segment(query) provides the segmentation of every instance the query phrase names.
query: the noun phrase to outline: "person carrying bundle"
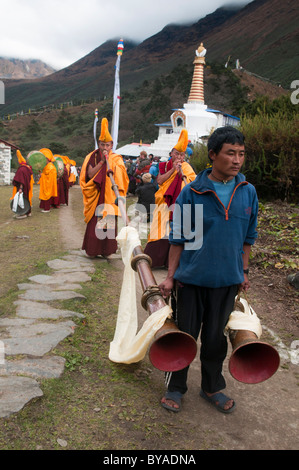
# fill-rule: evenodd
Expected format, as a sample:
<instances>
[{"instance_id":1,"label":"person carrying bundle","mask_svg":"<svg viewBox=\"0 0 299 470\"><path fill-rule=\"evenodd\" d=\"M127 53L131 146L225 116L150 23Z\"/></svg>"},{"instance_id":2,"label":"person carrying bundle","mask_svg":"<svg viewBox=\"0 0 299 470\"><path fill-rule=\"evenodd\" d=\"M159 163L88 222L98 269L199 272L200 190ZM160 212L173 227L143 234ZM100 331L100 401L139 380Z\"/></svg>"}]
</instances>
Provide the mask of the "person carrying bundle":
<instances>
[{"instance_id":1,"label":"person carrying bundle","mask_svg":"<svg viewBox=\"0 0 299 470\"><path fill-rule=\"evenodd\" d=\"M26 214L16 216L17 219L23 218L31 216L31 211L33 191L33 183L34 185L33 172L31 166L27 163L26 159L21 154L20 150L16 150L19 166L16 172L12 183L13 185L13 193L11 199L12 201L17 193L22 193L25 198L29 201L30 207Z\"/></svg>"},{"instance_id":2,"label":"person carrying bundle","mask_svg":"<svg viewBox=\"0 0 299 470\"><path fill-rule=\"evenodd\" d=\"M57 183L57 171L54 164L55 159L50 149L44 148L39 151L47 158L47 164L43 169L38 183L40 186L40 192L39 196L40 202L40 207L43 213L49 213L52 206L53 207L59 207L59 201Z\"/></svg>"}]
</instances>

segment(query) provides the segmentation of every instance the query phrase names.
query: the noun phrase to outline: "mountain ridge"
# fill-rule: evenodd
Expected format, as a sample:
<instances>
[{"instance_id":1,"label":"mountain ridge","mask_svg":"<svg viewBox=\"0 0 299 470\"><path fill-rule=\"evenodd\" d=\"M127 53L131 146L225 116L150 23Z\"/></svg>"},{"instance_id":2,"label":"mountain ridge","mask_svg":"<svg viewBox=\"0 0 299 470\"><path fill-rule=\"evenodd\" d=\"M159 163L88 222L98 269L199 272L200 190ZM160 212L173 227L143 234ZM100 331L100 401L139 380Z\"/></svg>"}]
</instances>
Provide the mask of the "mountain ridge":
<instances>
[{"instance_id":1,"label":"mountain ridge","mask_svg":"<svg viewBox=\"0 0 299 470\"><path fill-rule=\"evenodd\" d=\"M297 44L299 11L296 0L255 0L244 7L237 9L222 7L191 25L166 25L160 32L138 44L124 38L125 48L121 66L121 92L133 89L142 84L144 80L153 80L162 75L167 74L177 66L192 64L196 48L202 41L207 49L206 64L213 62L225 63L230 55L230 66L238 58L242 66L252 72L278 82L288 88L292 80L296 79L296 70L295 61ZM69 66L46 77L31 81L27 80L5 81L6 91L6 104L0 108L1 113L20 111L24 107L39 106L76 99L95 98L112 95L114 84L114 71L117 41L109 40Z\"/></svg>"},{"instance_id":2,"label":"mountain ridge","mask_svg":"<svg viewBox=\"0 0 299 470\"><path fill-rule=\"evenodd\" d=\"M57 71L52 67L41 60L37 59L21 59L9 57L0 57L0 79L31 79L40 78L51 74Z\"/></svg>"}]
</instances>

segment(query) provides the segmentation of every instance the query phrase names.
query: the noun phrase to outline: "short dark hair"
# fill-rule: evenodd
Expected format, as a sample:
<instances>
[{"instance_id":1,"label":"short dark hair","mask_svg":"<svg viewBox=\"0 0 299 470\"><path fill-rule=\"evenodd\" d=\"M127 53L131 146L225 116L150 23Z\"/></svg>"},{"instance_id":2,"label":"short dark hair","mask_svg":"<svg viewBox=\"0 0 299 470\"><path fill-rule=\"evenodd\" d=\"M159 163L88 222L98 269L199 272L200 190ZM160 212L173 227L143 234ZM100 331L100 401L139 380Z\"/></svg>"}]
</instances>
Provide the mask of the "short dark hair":
<instances>
[{"instance_id":1,"label":"short dark hair","mask_svg":"<svg viewBox=\"0 0 299 470\"><path fill-rule=\"evenodd\" d=\"M218 154L222 147L224 143L244 145L245 141L245 137L239 130L234 127L230 126L221 127L216 129L208 139L208 152L211 150Z\"/></svg>"}]
</instances>

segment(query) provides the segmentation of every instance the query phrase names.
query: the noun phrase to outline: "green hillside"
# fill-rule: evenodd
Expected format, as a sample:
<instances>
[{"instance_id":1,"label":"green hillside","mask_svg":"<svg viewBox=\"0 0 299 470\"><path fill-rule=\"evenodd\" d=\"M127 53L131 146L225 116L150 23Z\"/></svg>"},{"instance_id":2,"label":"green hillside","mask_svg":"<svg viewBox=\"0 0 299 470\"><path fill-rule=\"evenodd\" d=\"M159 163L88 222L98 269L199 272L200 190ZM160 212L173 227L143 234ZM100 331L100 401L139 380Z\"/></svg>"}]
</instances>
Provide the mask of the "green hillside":
<instances>
[{"instance_id":1,"label":"green hillside","mask_svg":"<svg viewBox=\"0 0 299 470\"><path fill-rule=\"evenodd\" d=\"M121 93L127 92L132 93L136 87L140 87L146 80L151 81L168 74L178 66L184 67L188 70L194 59L195 51L202 41L207 49L207 62L217 62L223 66L230 57L230 66L234 68L235 60L239 59L242 67L248 71L280 84L286 89L290 89L291 82L297 78L297 47L299 35L299 12L297 0L255 0L243 8L222 7L191 25L168 25L158 33L139 44L135 44L125 38L125 49L121 65ZM41 79L28 81L20 80L5 81L5 104L0 106L0 116L23 111L34 108L71 101L75 103L91 99L102 100L113 93L117 40L109 40L69 67Z\"/></svg>"},{"instance_id":2,"label":"green hillside","mask_svg":"<svg viewBox=\"0 0 299 470\"><path fill-rule=\"evenodd\" d=\"M91 151L94 145L93 134L94 111L97 107L99 111L99 119L106 116L111 124L113 108L112 103L112 95L104 100L97 100L63 107L51 108L42 108L35 112L21 116L17 116L8 121L0 123L0 137L14 143L26 154L33 149L48 147L55 153L67 154L80 164L87 153ZM162 122L169 121L172 109L180 107L187 102L193 74L193 64L186 66L179 66L173 69L171 73L159 77L154 80L145 80L141 86L137 87L132 91L124 91L121 98L119 132L119 146L133 141L138 142L142 139L143 143L150 143L157 138L158 130L155 124ZM222 110L232 114L238 114L243 105L247 103L247 90L231 70L211 64L207 68L205 75L205 99L209 107Z\"/></svg>"}]
</instances>

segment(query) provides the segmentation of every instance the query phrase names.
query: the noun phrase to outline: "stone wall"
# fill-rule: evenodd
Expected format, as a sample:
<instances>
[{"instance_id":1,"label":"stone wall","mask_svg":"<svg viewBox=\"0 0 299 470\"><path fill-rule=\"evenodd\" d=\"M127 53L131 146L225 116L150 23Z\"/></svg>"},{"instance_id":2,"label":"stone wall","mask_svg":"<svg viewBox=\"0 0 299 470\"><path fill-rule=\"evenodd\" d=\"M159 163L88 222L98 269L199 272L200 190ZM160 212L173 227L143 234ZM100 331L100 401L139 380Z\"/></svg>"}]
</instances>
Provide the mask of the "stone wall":
<instances>
[{"instance_id":1,"label":"stone wall","mask_svg":"<svg viewBox=\"0 0 299 470\"><path fill-rule=\"evenodd\" d=\"M5 145L4 143L0 142L0 185L9 185L11 181L11 149L10 147Z\"/></svg>"}]
</instances>

